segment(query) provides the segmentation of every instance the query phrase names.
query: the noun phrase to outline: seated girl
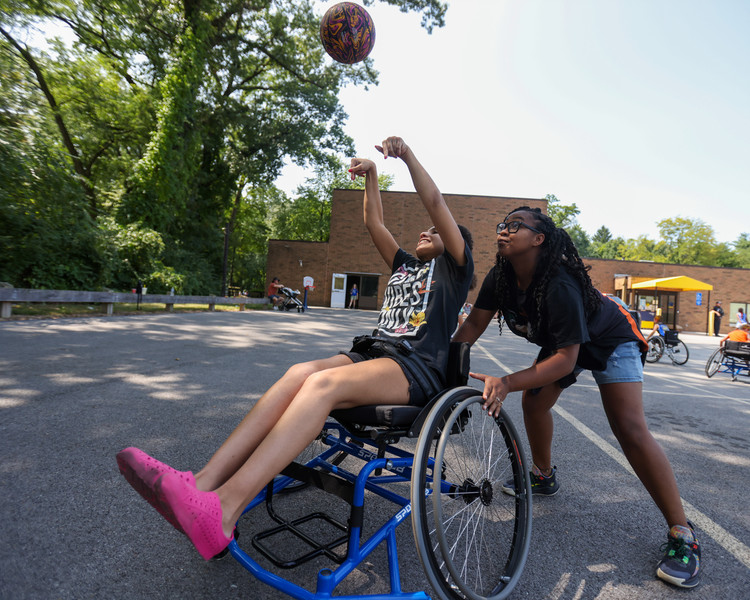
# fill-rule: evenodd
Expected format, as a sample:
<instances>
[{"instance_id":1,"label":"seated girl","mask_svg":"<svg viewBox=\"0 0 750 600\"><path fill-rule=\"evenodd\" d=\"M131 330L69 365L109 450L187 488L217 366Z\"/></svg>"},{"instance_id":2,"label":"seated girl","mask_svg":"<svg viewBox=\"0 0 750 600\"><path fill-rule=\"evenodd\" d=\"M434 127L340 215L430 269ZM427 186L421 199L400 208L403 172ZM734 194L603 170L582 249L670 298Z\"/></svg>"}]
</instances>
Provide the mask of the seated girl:
<instances>
[{"instance_id":1,"label":"seated girl","mask_svg":"<svg viewBox=\"0 0 750 600\"><path fill-rule=\"evenodd\" d=\"M178 471L135 448L127 448L116 455L120 470L129 483L174 526L189 538L203 558L208 560L222 551L232 541L234 526L247 504L319 434L331 410L367 405L390 404L425 405L430 398L402 365L390 356L351 351L293 366L264 394L203 468L196 472ZM365 177L364 222L377 249L391 271L378 324L378 336L390 340L408 340L415 352L442 381L456 317L466 298L473 274L470 233L456 224L437 186L401 138L389 137L377 149L386 158L400 158L407 164L416 190L433 224L419 235L414 256L401 249L385 225L375 162L365 159L351 159L351 178Z\"/></svg>"}]
</instances>

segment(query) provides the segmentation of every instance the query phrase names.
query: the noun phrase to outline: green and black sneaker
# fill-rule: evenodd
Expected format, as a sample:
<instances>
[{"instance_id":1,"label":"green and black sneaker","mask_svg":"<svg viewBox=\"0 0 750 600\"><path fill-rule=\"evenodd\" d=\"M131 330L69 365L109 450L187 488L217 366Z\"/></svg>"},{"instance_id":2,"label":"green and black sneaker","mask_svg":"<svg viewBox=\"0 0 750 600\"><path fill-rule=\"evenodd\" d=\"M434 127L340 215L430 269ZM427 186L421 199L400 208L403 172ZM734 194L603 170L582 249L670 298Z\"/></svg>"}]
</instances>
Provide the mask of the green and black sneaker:
<instances>
[{"instance_id":1,"label":"green and black sneaker","mask_svg":"<svg viewBox=\"0 0 750 600\"><path fill-rule=\"evenodd\" d=\"M668 534L668 541L662 548L666 553L657 565L656 576L673 585L686 588L696 587L700 581L700 563L701 553L700 546L696 538L692 523L688 522L689 528L677 525L672 527Z\"/></svg>"},{"instance_id":2,"label":"green and black sneaker","mask_svg":"<svg viewBox=\"0 0 750 600\"><path fill-rule=\"evenodd\" d=\"M532 472L528 472L531 482L532 495L554 496L559 490L559 485L556 479L556 466L554 466L549 476L540 475L536 475ZM509 479L502 487L502 491L507 494L512 496L516 495L514 483L514 479Z\"/></svg>"}]
</instances>

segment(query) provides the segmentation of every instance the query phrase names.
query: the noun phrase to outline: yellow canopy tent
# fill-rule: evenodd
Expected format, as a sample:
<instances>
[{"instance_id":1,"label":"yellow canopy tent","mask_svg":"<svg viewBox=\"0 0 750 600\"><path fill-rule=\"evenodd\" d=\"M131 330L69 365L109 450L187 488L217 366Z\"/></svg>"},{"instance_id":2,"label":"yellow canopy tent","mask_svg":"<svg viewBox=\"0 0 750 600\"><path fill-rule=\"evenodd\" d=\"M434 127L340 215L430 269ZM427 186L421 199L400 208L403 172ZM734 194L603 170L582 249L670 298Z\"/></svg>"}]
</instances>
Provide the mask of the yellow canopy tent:
<instances>
[{"instance_id":1,"label":"yellow canopy tent","mask_svg":"<svg viewBox=\"0 0 750 600\"><path fill-rule=\"evenodd\" d=\"M669 292L674 291L713 291L713 285L685 276L675 276L671 277L653 279L636 283L631 285L631 289L642 290L652 290ZM648 321L644 319L641 325L646 328L653 326L653 321ZM709 324L709 328L712 327L713 315L710 311L708 315Z\"/></svg>"},{"instance_id":2,"label":"yellow canopy tent","mask_svg":"<svg viewBox=\"0 0 750 600\"><path fill-rule=\"evenodd\" d=\"M653 279L633 284L630 289L655 289L681 291L692 291L713 290L713 285L685 276L675 276L663 278Z\"/></svg>"}]
</instances>

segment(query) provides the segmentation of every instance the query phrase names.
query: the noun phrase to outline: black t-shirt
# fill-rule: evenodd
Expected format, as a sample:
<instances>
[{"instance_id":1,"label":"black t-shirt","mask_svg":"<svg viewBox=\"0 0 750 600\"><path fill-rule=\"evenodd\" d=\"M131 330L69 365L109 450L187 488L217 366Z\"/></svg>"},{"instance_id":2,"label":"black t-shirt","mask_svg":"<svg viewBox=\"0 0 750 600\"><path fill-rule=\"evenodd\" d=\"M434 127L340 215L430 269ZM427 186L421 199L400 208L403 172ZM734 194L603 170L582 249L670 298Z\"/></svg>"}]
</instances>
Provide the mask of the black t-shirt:
<instances>
[{"instance_id":1,"label":"black t-shirt","mask_svg":"<svg viewBox=\"0 0 750 600\"><path fill-rule=\"evenodd\" d=\"M393 270L386 289L378 323L378 336L405 339L415 348L415 352L431 367L444 377L447 364L450 339L457 325L459 312L466 299L474 271L474 264L470 249L465 244L466 265L460 267L447 251L440 256L428 262L423 262L401 249L397 251L393 265Z\"/></svg>"},{"instance_id":2,"label":"black t-shirt","mask_svg":"<svg viewBox=\"0 0 750 600\"><path fill-rule=\"evenodd\" d=\"M722 307L718 305L713 306L713 310L717 312L719 314L719 318L723 317L724 315L724 311Z\"/></svg>"},{"instance_id":3,"label":"black t-shirt","mask_svg":"<svg viewBox=\"0 0 750 600\"><path fill-rule=\"evenodd\" d=\"M495 293L495 275L497 267L493 267L485 278L475 304L475 308L501 312L509 329L514 333L527 339L543 349L539 354L539 360L551 355L555 350L580 343L577 366L584 369L600 371L605 369L607 360L612 352L619 344L630 341L639 342L642 351L646 351L646 343L635 321L626 309L613 300L602 295L602 302L598 309L586 319L584 310L583 295L580 284L562 265L556 274L552 276L547 285L547 294L542 307L541 331L533 331L533 326L536 322L537 308L534 296L534 289L530 288L524 293L512 282L509 306L501 307Z\"/></svg>"}]
</instances>

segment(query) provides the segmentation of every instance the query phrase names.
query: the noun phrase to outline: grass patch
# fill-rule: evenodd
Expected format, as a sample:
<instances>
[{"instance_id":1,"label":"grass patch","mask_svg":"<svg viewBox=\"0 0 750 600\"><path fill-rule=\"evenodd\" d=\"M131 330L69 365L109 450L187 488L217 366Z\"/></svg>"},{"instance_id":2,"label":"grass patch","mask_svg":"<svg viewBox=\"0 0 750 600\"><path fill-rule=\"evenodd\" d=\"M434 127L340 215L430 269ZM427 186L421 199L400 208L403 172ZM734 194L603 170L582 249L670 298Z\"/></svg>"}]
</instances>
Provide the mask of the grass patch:
<instances>
[{"instance_id":1,"label":"grass patch","mask_svg":"<svg viewBox=\"0 0 750 600\"><path fill-rule=\"evenodd\" d=\"M88 316L106 316L106 309L100 304L74 303L34 303L13 303L10 319L75 317ZM133 315L151 313L166 313L165 303L141 303L140 310L136 303L113 303L113 313L117 315ZM175 304L172 312L179 313L200 312L209 311L207 304ZM215 311L221 312L239 312L239 305L222 305L216 304ZM270 310L272 306L261 304L245 304L245 310Z\"/></svg>"}]
</instances>

